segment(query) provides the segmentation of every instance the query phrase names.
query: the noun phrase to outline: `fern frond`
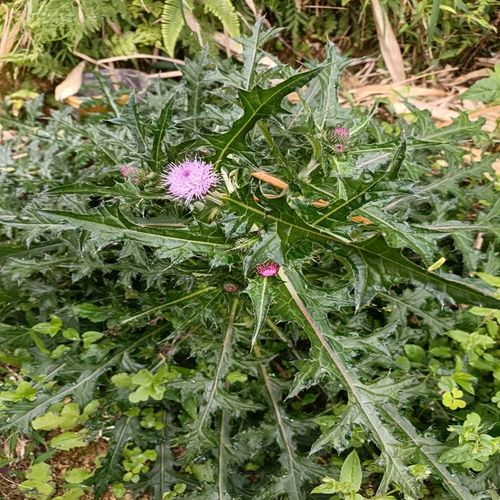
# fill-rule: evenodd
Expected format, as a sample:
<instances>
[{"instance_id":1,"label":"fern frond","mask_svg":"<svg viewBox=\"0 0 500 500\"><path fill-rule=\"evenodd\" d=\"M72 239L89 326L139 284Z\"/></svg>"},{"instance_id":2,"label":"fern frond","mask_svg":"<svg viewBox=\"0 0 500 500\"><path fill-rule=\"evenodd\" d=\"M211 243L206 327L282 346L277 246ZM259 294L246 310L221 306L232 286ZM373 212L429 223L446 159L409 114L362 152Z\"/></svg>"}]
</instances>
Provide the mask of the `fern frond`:
<instances>
[{"instance_id":1,"label":"fern frond","mask_svg":"<svg viewBox=\"0 0 500 500\"><path fill-rule=\"evenodd\" d=\"M182 11L183 8L182 4L182 0L165 0L161 18L161 30L162 38L165 49L169 56L173 57L176 43L185 24L184 17Z\"/></svg>"},{"instance_id":2,"label":"fern frond","mask_svg":"<svg viewBox=\"0 0 500 500\"><path fill-rule=\"evenodd\" d=\"M238 37L240 34L240 27L238 17L235 8L230 0L207 0L204 3L205 11L211 13L221 21L226 32L232 37Z\"/></svg>"}]
</instances>

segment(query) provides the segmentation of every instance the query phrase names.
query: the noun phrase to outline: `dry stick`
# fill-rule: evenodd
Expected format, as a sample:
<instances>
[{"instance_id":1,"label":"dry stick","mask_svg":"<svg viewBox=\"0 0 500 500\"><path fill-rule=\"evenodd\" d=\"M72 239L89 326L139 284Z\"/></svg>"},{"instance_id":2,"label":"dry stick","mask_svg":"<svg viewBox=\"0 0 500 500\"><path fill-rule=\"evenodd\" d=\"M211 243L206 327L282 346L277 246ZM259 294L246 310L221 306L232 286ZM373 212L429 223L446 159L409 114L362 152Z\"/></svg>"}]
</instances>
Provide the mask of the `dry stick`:
<instances>
[{"instance_id":1,"label":"dry stick","mask_svg":"<svg viewBox=\"0 0 500 500\"><path fill-rule=\"evenodd\" d=\"M180 71L177 70L173 71L162 72L151 74L146 75L147 78L152 79L156 79L173 78L180 77L184 74Z\"/></svg>"},{"instance_id":2,"label":"dry stick","mask_svg":"<svg viewBox=\"0 0 500 500\"><path fill-rule=\"evenodd\" d=\"M399 46L393 30L391 26L387 15L379 0L371 0L371 4L381 53L387 68L393 81L398 82L405 79L405 73L403 60Z\"/></svg>"},{"instance_id":3,"label":"dry stick","mask_svg":"<svg viewBox=\"0 0 500 500\"><path fill-rule=\"evenodd\" d=\"M97 65L104 65L107 63L130 60L131 59L155 59L163 61L171 62L180 65L184 65L185 63L183 60L161 56L156 55L144 54L133 54L125 56L116 56L98 60L96 60L84 54L77 51L73 51L73 54L87 61Z\"/></svg>"}]
</instances>

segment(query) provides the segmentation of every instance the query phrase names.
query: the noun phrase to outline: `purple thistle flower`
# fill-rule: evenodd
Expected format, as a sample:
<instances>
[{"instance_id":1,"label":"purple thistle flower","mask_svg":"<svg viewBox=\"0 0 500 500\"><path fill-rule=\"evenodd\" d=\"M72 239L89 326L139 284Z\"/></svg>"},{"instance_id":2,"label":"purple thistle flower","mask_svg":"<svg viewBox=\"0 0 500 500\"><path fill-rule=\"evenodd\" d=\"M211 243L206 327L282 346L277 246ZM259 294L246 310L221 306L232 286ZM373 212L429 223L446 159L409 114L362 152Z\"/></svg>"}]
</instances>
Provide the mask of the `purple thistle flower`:
<instances>
[{"instance_id":1,"label":"purple thistle flower","mask_svg":"<svg viewBox=\"0 0 500 500\"><path fill-rule=\"evenodd\" d=\"M162 181L167 188L170 195L177 199L190 202L194 199L200 199L207 195L211 188L218 184L219 180L218 176L213 170L212 164L204 162L200 160L190 160L177 164L170 164L167 171L162 176Z\"/></svg>"},{"instance_id":2,"label":"purple thistle flower","mask_svg":"<svg viewBox=\"0 0 500 500\"><path fill-rule=\"evenodd\" d=\"M257 265L256 270L259 275L263 277L269 277L273 276L277 274L281 266L277 263L272 261L269 261L269 262Z\"/></svg>"}]
</instances>

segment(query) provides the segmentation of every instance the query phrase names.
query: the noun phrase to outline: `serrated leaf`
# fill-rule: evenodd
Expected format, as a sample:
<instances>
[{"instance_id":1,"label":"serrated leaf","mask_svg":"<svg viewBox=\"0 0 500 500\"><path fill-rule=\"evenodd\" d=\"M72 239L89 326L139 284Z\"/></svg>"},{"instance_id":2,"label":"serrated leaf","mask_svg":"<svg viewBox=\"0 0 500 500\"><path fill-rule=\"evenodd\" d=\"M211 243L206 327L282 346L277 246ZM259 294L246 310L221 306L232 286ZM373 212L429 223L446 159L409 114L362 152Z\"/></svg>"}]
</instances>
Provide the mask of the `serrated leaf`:
<instances>
[{"instance_id":1,"label":"serrated leaf","mask_svg":"<svg viewBox=\"0 0 500 500\"><path fill-rule=\"evenodd\" d=\"M419 493L419 488L416 482L411 476L401 458L398 450L401 444L382 420L376 410L376 402L370 398L366 388L356 376L352 369L348 368L342 354L338 353L328 340L326 332L329 328L328 322L323 313L309 309L302 293L304 286L298 275L289 270L286 273L282 267L279 273L287 293L291 299L290 304L292 308L294 318L307 333L312 343L325 358L323 365L334 378L339 378L348 391L350 399L362 416L364 423L382 451L387 462L387 466L380 492L385 492L392 480L400 485L406 493L418 497Z\"/></svg>"},{"instance_id":2,"label":"serrated leaf","mask_svg":"<svg viewBox=\"0 0 500 500\"><path fill-rule=\"evenodd\" d=\"M91 184L80 183L76 184L70 184L56 187L48 190L47 193L51 195L68 194L108 197L130 199L134 200L143 199L161 199L166 197L164 193L153 194L141 193L136 186L131 183L118 183L113 186L104 186Z\"/></svg>"},{"instance_id":3,"label":"serrated leaf","mask_svg":"<svg viewBox=\"0 0 500 500\"><path fill-rule=\"evenodd\" d=\"M203 136L202 142L209 145L215 150L215 154L210 158L214 162L218 162L226 158L229 154L238 152L238 148L245 145L244 138L254 127L258 120L281 113L286 112L281 106L281 102L285 96L297 88L306 84L320 72L323 68L318 68L292 76L283 82L269 89L264 89L260 87L256 87L250 91L242 90L239 91L239 100L244 112L242 116L237 120L233 124L229 131L221 134Z\"/></svg>"},{"instance_id":4,"label":"serrated leaf","mask_svg":"<svg viewBox=\"0 0 500 500\"><path fill-rule=\"evenodd\" d=\"M496 64L493 72L492 70L488 77L480 80L476 82L463 93L460 96L461 99L467 99L487 103L496 103L500 102L500 65Z\"/></svg>"},{"instance_id":5,"label":"serrated leaf","mask_svg":"<svg viewBox=\"0 0 500 500\"><path fill-rule=\"evenodd\" d=\"M162 162L164 161L165 155L162 149L162 144L168 127L171 122L174 103L174 98L172 97L165 105L162 110L154 131L153 143L151 153L151 164L153 169L157 171L161 170L163 166Z\"/></svg>"},{"instance_id":6,"label":"serrated leaf","mask_svg":"<svg viewBox=\"0 0 500 500\"><path fill-rule=\"evenodd\" d=\"M444 487L456 498L463 500L473 500L474 497L467 487L461 482L457 475L449 472L448 469L441 464L442 457L438 460L438 456L440 447L438 442L431 438L425 438L420 435L409 421L391 404L385 404L381 407L391 419L394 424L416 445L429 464L440 478Z\"/></svg>"},{"instance_id":7,"label":"serrated leaf","mask_svg":"<svg viewBox=\"0 0 500 500\"><path fill-rule=\"evenodd\" d=\"M352 261L353 265L352 269L356 276L355 293L358 307L370 300L378 291L382 291L391 281L404 282L418 282L427 287L444 292L458 303L490 305L494 307L500 302L492 296L488 292L453 275L436 272L432 273L410 261L398 251L389 247L379 235L361 243L349 245L350 249L346 256Z\"/></svg>"},{"instance_id":8,"label":"serrated leaf","mask_svg":"<svg viewBox=\"0 0 500 500\"><path fill-rule=\"evenodd\" d=\"M121 213L117 206L103 209L99 214L84 214L60 211L44 211L40 213L50 220L65 221L71 226L84 229L101 236L115 240L130 240L157 248L163 256L171 258L175 261L183 260L194 255L202 255L211 254L216 251L225 249L227 246L222 238L209 234L205 236L196 235L187 228L176 229L158 228L141 225L132 222Z\"/></svg>"},{"instance_id":9,"label":"serrated leaf","mask_svg":"<svg viewBox=\"0 0 500 500\"><path fill-rule=\"evenodd\" d=\"M397 220L393 215L380 210L375 206L365 206L355 212L367 218L381 230L388 245L394 248L410 248L418 255L422 256L427 263L432 263L436 247L436 235L429 232L423 229L415 228L406 222Z\"/></svg>"},{"instance_id":10,"label":"serrated leaf","mask_svg":"<svg viewBox=\"0 0 500 500\"><path fill-rule=\"evenodd\" d=\"M128 417L122 418L115 424L109 445L107 454L102 460L101 467L97 469L93 478L92 482L95 486L95 492L96 498L101 498L101 496L106 490L109 484L116 480L122 480L122 475L120 468L120 462L122 458L122 452L128 441L134 439L137 433L136 417Z\"/></svg>"},{"instance_id":11,"label":"serrated leaf","mask_svg":"<svg viewBox=\"0 0 500 500\"><path fill-rule=\"evenodd\" d=\"M370 300L378 292L382 292L388 282L419 282L425 286L445 293L459 303L481 305L489 307L498 307L499 302L489 291L467 282L452 274L432 273L405 258L398 250L390 248L385 242L381 236L375 236L359 243L351 241L324 228L318 226L313 227L297 217L293 217L287 212L265 212L260 207L248 202L243 202L232 197L224 197L224 201L237 213L245 215L251 220L261 224L271 222L276 224L278 234L288 236L284 243L290 245L299 241L314 241L329 247L333 246L342 249L338 252L344 254L352 264L352 269L356 279L355 290L357 307Z\"/></svg>"},{"instance_id":12,"label":"serrated leaf","mask_svg":"<svg viewBox=\"0 0 500 500\"><path fill-rule=\"evenodd\" d=\"M265 277L259 277L254 279L250 280L245 292L249 295L253 305L255 318L254 321L254 330L252 336L251 346L253 347L257 339L265 320L271 302L269 290L269 278Z\"/></svg>"}]
</instances>

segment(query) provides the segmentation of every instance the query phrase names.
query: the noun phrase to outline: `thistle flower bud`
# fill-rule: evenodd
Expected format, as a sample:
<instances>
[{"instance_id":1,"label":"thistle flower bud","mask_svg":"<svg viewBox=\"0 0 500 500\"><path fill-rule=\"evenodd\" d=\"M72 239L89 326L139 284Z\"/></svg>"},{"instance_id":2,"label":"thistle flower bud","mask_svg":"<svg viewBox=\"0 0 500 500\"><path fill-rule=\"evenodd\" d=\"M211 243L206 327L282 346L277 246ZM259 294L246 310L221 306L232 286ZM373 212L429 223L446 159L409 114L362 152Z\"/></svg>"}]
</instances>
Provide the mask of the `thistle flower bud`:
<instances>
[{"instance_id":1,"label":"thistle flower bud","mask_svg":"<svg viewBox=\"0 0 500 500\"><path fill-rule=\"evenodd\" d=\"M345 152L346 146L343 144L338 143L340 144L335 144L333 147L334 152L337 154L341 154L341 153Z\"/></svg>"},{"instance_id":2,"label":"thistle flower bud","mask_svg":"<svg viewBox=\"0 0 500 500\"><path fill-rule=\"evenodd\" d=\"M228 293L236 293L239 289L238 285L237 285L233 283L225 283L223 286L224 291Z\"/></svg>"},{"instance_id":3,"label":"thistle flower bud","mask_svg":"<svg viewBox=\"0 0 500 500\"><path fill-rule=\"evenodd\" d=\"M277 274L281 266L277 263L272 261L269 261L269 262L257 265L256 270L259 275L263 277L269 277L273 276Z\"/></svg>"},{"instance_id":4,"label":"thistle flower bud","mask_svg":"<svg viewBox=\"0 0 500 500\"><path fill-rule=\"evenodd\" d=\"M350 133L349 129L345 127L338 127L333 130L332 135L334 140L341 141L346 141L349 139Z\"/></svg>"},{"instance_id":5,"label":"thistle flower bud","mask_svg":"<svg viewBox=\"0 0 500 500\"><path fill-rule=\"evenodd\" d=\"M120 173L124 178L129 179L134 176L138 173L138 169L134 167L128 165L124 165L119 168Z\"/></svg>"}]
</instances>

